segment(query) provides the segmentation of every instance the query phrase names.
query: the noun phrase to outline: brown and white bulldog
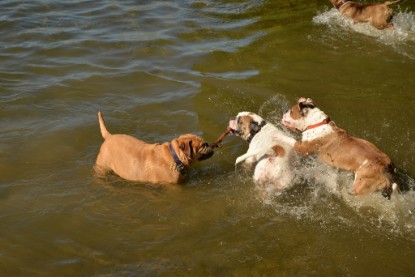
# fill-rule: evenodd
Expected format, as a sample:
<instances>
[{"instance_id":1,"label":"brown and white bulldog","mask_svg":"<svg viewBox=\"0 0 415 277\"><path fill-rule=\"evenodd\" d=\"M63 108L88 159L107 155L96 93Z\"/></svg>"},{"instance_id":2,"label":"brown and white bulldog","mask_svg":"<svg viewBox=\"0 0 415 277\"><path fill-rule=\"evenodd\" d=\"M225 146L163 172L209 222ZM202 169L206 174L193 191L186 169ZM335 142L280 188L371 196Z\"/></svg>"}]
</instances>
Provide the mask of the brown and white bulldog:
<instances>
[{"instance_id":1,"label":"brown and white bulldog","mask_svg":"<svg viewBox=\"0 0 415 277\"><path fill-rule=\"evenodd\" d=\"M228 128L230 128L232 133L240 137L249 143L249 148L245 154L237 158L235 164L243 162L248 165L255 165L254 175L253 178L256 183L263 186L269 186L276 189L280 189L287 188L292 182L294 175L291 167L293 158L291 145L284 142L276 141L273 137L280 136L284 138L285 134L270 123L268 123L260 116L251 112L239 112L236 117L230 120Z\"/></svg>"},{"instance_id":2,"label":"brown and white bulldog","mask_svg":"<svg viewBox=\"0 0 415 277\"><path fill-rule=\"evenodd\" d=\"M393 180L394 174L396 170L392 163L390 158L373 144L366 140L354 137L350 135L344 130L337 127L333 121L322 111L316 106L310 98L300 98L296 104L288 112L283 115L282 124L294 131L298 131L302 132L302 141L288 140L284 137L279 139L283 139L292 145L296 151L306 155L311 154L317 154L319 158L327 164L334 167L354 172L355 176L353 189L353 193L357 195L362 195L380 190L382 191L382 195L390 199L393 190L397 188L397 184Z\"/></svg>"},{"instance_id":3,"label":"brown and white bulldog","mask_svg":"<svg viewBox=\"0 0 415 277\"><path fill-rule=\"evenodd\" d=\"M181 135L170 142L150 144L129 135L121 134L110 134L106 128L104 120L100 111L98 115L101 133L105 140L100 149L96 162L95 170L101 175L105 174L112 171L121 177L127 180L140 182L161 183L178 183L184 179L185 175L185 170L196 160L200 161L209 158L213 155L213 147L198 136L190 134Z\"/></svg>"},{"instance_id":4,"label":"brown and white bulldog","mask_svg":"<svg viewBox=\"0 0 415 277\"><path fill-rule=\"evenodd\" d=\"M374 27L379 29L390 28L394 25L390 22L392 18L393 12L389 6L391 5L400 3L403 0L391 1L387 1L383 3L378 3L362 4L358 3L348 0L330 0L334 7L339 10L339 12L347 16L352 19L354 23L360 23L369 22Z\"/></svg>"}]
</instances>

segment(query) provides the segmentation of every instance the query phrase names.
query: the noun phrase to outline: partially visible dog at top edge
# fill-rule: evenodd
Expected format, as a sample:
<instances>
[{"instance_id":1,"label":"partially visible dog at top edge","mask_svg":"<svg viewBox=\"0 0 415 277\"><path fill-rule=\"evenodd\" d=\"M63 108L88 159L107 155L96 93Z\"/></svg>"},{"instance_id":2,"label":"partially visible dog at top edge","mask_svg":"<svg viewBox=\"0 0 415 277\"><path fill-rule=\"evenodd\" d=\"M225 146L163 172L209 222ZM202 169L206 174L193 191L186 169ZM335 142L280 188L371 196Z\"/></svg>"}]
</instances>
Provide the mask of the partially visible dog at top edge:
<instances>
[{"instance_id":1,"label":"partially visible dog at top edge","mask_svg":"<svg viewBox=\"0 0 415 277\"><path fill-rule=\"evenodd\" d=\"M393 12L390 6L401 2L404 0L388 1L381 3L369 3L363 4L348 0L330 0L334 7L341 13L352 19L354 23L360 23L369 22L374 27L378 29L393 28L393 24L390 22L393 16Z\"/></svg>"}]
</instances>

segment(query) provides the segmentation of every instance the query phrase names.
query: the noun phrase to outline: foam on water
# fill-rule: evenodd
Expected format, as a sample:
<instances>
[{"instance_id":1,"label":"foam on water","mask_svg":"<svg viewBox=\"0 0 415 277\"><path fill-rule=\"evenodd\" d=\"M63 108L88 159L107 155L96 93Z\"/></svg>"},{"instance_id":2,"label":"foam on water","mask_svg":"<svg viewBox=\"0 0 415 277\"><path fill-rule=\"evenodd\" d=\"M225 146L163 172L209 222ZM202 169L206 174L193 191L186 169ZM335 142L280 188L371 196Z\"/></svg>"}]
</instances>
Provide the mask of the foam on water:
<instances>
[{"instance_id":1,"label":"foam on water","mask_svg":"<svg viewBox=\"0 0 415 277\"><path fill-rule=\"evenodd\" d=\"M395 13L392 22L395 26L391 29L380 30L373 27L368 23L364 23L354 24L351 18L342 15L337 9L333 8L319 13L313 17L312 22L317 25L327 25L331 31L338 33L339 32L351 31L375 38L379 42L385 45L391 46L393 48L399 53L404 55L412 59L415 59L415 53L410 50L414 47L415 39L415 17L413 13L409 11L401 11L395 8Z\"/></svg>"},{"instance_id":2,"label":"foam on water","mask_svg":"<svg viewBox=\"0 0 415 277\"><path fill-rule=\"evenodd\" d=\"M316 221L323 225L343 224L352 225L359 221L365 222L366 226L361 228L377 228L383 231L415 241L415 183L413 178L406 174L400 174L399 179L401 187L406 187L406 191L401 192L395 191L392 195L391 200L387 200L379 193L362 196L355 196L350 193L353 186L354 174L327 166L314 157L301 157L297 164L293 165L296 177L293 186L281 191L269 188L257 187L258 197L265 205L270 205L279 214L287 215L297 219ZM278 127L288 132L280 123L281 113L287 109L288 103L283 96L276 95L261 105L258 113L270 122L274 123ZM352 211L352 215L344 215L345 211Z\"/></svg>"}]
</instances>

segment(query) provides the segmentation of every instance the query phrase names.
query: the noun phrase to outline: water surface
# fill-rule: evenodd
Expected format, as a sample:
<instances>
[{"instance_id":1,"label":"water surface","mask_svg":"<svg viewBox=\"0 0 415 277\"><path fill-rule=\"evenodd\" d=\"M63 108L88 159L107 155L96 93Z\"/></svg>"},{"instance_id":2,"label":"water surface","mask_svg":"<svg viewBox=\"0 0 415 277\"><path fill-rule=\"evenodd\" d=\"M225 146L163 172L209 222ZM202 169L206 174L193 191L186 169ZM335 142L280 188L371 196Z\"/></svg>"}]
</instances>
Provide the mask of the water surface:
<instances>
[{"instance_id":1,"label":"water surface","mask_svg":"<svg viewBox=\"0 0 415 277\"><path fill-rule=\"evenodd\" d=\"M0 73L0 270L1 276L141 276L166 275L189 276L209 275L326 276L409 276L415 271L415 194L413 189L415 172L415 93L415 33L414 4L407 1L395 7L394 30L377 31L366 24L354 25L331 7L329 1L244 1L240 0L216 1L6 1L0 2L0 30L1 34ZM338 125L355 135L370 140L390 156L397 166L401 183L408 191L403 194L394 194L390 202L378 194L354 198L348 194L353 180L352 174L331 169L310 158L304 158L296 168L298 176L290 190L265 194L256 188L251 178L252 173L234 165L235 159L246 151L247 144L235 137L228 137L212 158L193 167L188 182L173 189L127 182L113 175L103 179L94 175L93 166L102 141L96 114L101 109L110 132L130 134L149 142L168 141L183 133L195 133L212 142L226 129L229 118L241 111L253 111L282 128L279 123L282 113L301 96L311 97Z\"/></svg>"}]
</instances>

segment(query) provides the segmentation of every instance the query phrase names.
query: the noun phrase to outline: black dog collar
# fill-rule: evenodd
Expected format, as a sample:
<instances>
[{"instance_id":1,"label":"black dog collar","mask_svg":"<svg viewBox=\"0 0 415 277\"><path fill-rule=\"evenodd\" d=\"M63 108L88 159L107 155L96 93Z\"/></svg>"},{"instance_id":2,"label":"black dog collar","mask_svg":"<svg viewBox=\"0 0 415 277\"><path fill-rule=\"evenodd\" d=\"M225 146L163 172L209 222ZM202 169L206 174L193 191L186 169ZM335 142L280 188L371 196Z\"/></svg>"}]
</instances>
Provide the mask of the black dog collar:
<instances>
[{"instance_id":1,"label":"black dog collar","mask_svg":"<svg viewBox=\"0 0 415 277\"><path fill-rule=\"evenodd\" d=\"M185 167L185 166L181 161L174 150L172 144L169 144L169 149L171 153L176 164L176 168L180 173L184 171Z\"/></svg>"}]
</instances>

